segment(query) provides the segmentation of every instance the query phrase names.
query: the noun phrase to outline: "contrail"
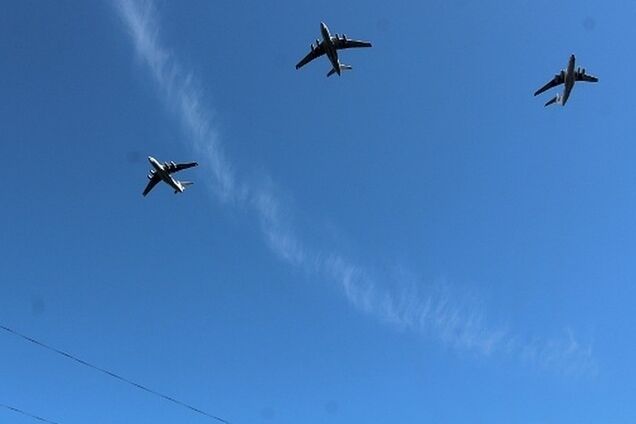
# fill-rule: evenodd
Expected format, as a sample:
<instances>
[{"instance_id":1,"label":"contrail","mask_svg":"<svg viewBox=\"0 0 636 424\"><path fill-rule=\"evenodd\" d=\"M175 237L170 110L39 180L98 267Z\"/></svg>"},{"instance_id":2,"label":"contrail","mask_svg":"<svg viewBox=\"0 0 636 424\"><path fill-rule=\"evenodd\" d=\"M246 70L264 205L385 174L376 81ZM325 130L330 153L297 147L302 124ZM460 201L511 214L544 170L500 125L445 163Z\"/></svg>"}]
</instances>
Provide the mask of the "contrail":
<instances>
[{"instance_id":1,"label":"contrail","mask_svg":"<svg viewBox=\"0 0 636 424\"><path fill-rule=\"evenodd\" d=\"M257 216L266 243L274 254L288 264L336 283L352 306L358 310L401 328L433 337L454 348L473 351L488 357L496 353L511 355L532 363L580 374L593 373L596 367L590 348L581 346L568 330L565 339L524 341L504 328L492 328L480 309L445 287L424 290L419 286L396 280L381 284L375 274L350 260L336 250L322 251L312 248L309 243L300 238L289 223L289 212L280 201L272 184L257 187L238 182L231 163L223 152L219 135L215 129L211 111L205 107L205 103L192 74L182 68L175 53L161 44L159 23L154 3L150 0L116 0L117 8L137 54L154 79L158 90L169 111L178 118L187 137L188 147L207 161L207 167L210 173L209 186L220 202L249 209Z\"/></svg>"}]
</instances>

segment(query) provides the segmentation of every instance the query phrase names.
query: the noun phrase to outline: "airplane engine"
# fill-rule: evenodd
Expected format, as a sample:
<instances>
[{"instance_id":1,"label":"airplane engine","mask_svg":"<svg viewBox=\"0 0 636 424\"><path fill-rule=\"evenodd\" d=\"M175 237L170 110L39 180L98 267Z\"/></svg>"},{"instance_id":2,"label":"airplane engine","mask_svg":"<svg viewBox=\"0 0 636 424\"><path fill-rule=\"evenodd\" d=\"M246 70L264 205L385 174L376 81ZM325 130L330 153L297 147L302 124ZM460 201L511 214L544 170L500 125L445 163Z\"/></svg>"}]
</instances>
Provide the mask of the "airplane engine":
<instances>
[{"instance_id":1,"label":"airplane engine","mask_svg":"<svg viewBox=\"0 0 636 424\"><path fill-rule=\"evenodd\" d=\"M585 74L586 72L585 68L582 68L581 73L581 74Z\"/></svg>"},{"instance_id":2,"label":"airplane engine","mask_svg":"<svg viewBox=\"0 0 636 424\"><path fill-rule=\"evenodd\" d=\"M336 40L337 39L339 38L339 34L337 32L335 35Z\"/></svg>"},{"instance_id":3,"label":"airplane engine","mask_svg":"<svg viewBox=\"0 0 636 424\"><path fill-rule=\"evenodd\" d=\"M343 41L347 39L346 34L342 34L342 39Z\"/></svg>"},{"instance_id":4,"label":"airplane engine","mask_svg":"<svg viewBox=\"0 0 636 424\"><path fill-rule=\"evenodd\" d=\"M170 163L173 168L176 167L176 163L173 161L170 162Z\"/></svg>"},{"instance_id":5,"label":"airplane engine","mask_svg":"<svg viewBox=\"0 0 636 424\"><path fill-rule=\"evenodd\" d=\"M317 38L316 40L316 48L317 48L320 46L320 42Z\"/></svg>"},{"instance_id":6,"label":"airplane engine","mask_svg":"<svg viewBox=\"0 0 636 424\"><path fill-rule=\"evenodd\" d=\"M153 175L152 174L148 174L147 177L150 181L153 177Z\"/></svg>"},{"instance_id":7,"label":"airplane engine","mask_svg":"<svg viewBox=\"0 0 636 424\"><path fill-rule=\"evenodd\" d=\"M313 43L311 44L310 45L310 50L313 52L315 49L315 47Z\"/></svg>"}]
</instances>

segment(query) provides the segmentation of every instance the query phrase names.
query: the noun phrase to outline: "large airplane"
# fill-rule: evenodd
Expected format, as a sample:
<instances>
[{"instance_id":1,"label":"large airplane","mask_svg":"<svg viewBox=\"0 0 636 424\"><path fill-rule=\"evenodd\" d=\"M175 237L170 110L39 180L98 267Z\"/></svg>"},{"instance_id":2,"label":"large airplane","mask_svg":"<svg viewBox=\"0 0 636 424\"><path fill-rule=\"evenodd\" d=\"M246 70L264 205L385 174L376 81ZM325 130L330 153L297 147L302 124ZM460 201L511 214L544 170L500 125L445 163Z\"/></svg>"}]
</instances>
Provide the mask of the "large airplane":
<instances>
[{"instance_id":1,"label":"large airplane","mask_svg":"<svg viewBox=\"0 0 636 424\"><path fill-rule=\"evenodd\" d=\"M186 187L194 183L187 181L179 181L174 179L170 174L186 169L197 166L199 163L193 162L176 164L175 162L165 162L162 164L150 155L148 159L153 168L147 176L149 181L142 195L145 196L161 181L163 181L173 188L175 194L183 192L186 188Z\"/></svg>"},{"instance_id":2,"label":"large airplane","mask_svg":"<svg viewBox=\"0 0 636 424\"><path fill-rule=\"evenodd\" d=\"M558 94L544 105L548 106L552 104L558 104L565 105L570 95L575 82L579 81L590 82L598 82L598 78L587 74L584 68L577 68L575 71L575 56L572 54L569 59L567 69L561 71L549 82L544 86L535 92L534 97L548 90L561 84L564 84L564 90L563 94Z\"/></svg>"},{"instance_id":3,"label":"large airplane","mask_svg":"<svg viewBox=\"0 0 636 424\"><path fill-rule=\"evenodd\" d=\"M311 43L310 47L311 51L296 65L296 69L300 69L304 65L321 56L326 55L331 63L332 68L327 75L328 77L336 73L340 76L342 70L349 70L353 68L349 65L341 64L338 57L338 50L350 48L372 47L370 42L354 40L348 39L346 35L331 35L328 28L324 22L321 22L320 27L323 40L316 39L316 44Z\"/></svg>"}]
</instances>

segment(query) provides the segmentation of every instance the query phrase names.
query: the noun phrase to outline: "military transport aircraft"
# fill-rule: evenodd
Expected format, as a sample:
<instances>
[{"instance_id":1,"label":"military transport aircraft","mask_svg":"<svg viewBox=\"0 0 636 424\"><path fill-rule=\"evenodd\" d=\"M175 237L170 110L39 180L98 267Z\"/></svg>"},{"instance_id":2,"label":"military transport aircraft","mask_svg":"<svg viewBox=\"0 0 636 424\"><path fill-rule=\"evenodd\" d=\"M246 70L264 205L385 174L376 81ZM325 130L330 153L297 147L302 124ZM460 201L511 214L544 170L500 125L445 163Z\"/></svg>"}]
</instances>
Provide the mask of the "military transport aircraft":
<instances>
[{"instance_id":1,"label":"military transport aircraft","mask_svg":"<svg viewBox=\"0 0 636 424\"><path fill-rule=\"evenodd\" d=\"M575 71L575 57L572 53L570 57L567 69L561 70L559 74L556 74L554 78L544 86L535 92L534 97L548 90L561 84L564 84L564 91L562 95L558 94L544 105L547 106L553 104L558 104L565 105L571 93L572 89L576 81L593 82L598 82L598 78L587 74L586 73L585 69L577 68Z\"/></svg>"},{"instance_id":2,"label":"military transport aircraft","mask_svg":"<svg viewBox=\"0 0 636 424\"><path fill-rule=\"evenodd\" d=\"M183 192L186 188L186 187L194 183L187 181L179 181L174 179L170 174L186 169L197 166L198 162L193 162L176 164L175 162L165 162L162 164L150 155L148 159L153 168L147 176L150 181L148 183L142 195L146 196L155 186L158 182L163 181L173 188L175 194Z\"/></svg>"},{"instance_id":3,"label":"military transport aircraft","mask_svg":"<svg viewBox=\"0 0 636 424\"><path fill-rule=\"evenodd\" d=\"M370 42L354 40L348 39L343 33L341 36L337 34L331 35L328 28L324 22L321 22L320 27L323 40L316 39L316 46L312 43L310 46L311 51L296 65L296 69L300 69L301 67L324 54L326 54L332 65L332 68L327 75L327 78L335 73L341 75L341 70L349 70L353 68L349 65L341 64L338 57L338 50L350 48L372 47Z\"/></svg>"}]
</instances>

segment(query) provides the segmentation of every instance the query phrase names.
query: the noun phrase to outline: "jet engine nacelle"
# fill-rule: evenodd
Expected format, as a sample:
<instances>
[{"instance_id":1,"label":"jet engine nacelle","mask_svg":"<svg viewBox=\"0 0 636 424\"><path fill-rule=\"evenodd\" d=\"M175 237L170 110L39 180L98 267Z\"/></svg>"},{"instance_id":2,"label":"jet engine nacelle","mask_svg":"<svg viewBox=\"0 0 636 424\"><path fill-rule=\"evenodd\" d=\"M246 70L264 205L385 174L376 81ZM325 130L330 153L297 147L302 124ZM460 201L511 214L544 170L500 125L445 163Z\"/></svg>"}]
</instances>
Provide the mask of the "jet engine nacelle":
<instances>
[{"instance_id":1,"label":"jet engine nacelle","mask_svg":"<svg viewBox=\"0 0 636 424\"><path fill-rule=\"evenodd\" d=\"M153 176L152 174L148 174L147 177L149 180L152 180Z\"/></svg>"},{"instance_id":2,"label":"jet engine nacelle","mask_svg":"<svg viewBox=\"0 0 636 424\"><path fill-rule=\"evenodd\" d=\"M585 68L582 68L581 70L581 74L583 74L583 76L586 72Z\"/></svg>"},{"instance_id":3,"label":"jet engine nacelle","mask_svg":"<svg viewBox=\"0 0 636 424\"><path fill-rule=\"evenodd\" d=\"M347 38L346 34L342 34L342 40L346 40Z\"/></svg>"},{"instance_id":4,"label":"jet engine nacelle","mask_svg":"<svg viewBox=\"0 0 636 424\"><path fill-rule=\"evenodd\" d=\"M317 49L319 45L320 47L320 43L319 39L314 40L316 41L316 47Z\"/></svg>"},{"instance_id":5,"label":"jet engine nacelle","mask_svg":"<svg viewBox=\"0 0 636 424\"><path fill-rule=\"evenodd\" d=\"M170 162L170 163L173 168L176 167L176 163L173 161Z\"/></svg>"}]
</instances>

